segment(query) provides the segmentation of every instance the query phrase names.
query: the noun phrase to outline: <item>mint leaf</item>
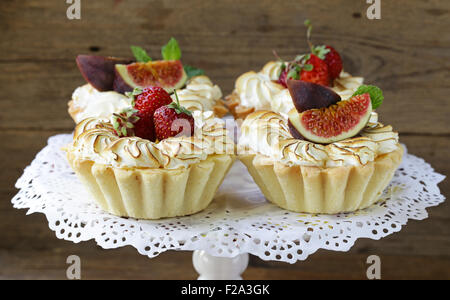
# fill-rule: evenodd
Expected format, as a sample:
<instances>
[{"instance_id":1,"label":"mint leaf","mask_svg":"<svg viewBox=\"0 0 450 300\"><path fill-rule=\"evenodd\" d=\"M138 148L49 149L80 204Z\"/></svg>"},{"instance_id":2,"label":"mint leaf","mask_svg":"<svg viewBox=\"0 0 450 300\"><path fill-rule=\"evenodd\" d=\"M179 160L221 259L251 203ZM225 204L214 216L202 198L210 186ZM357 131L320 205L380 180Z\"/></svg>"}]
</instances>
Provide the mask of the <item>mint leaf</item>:
<instances>
[{"instance_id":1,"label":"mint leaf","mask_svg":"<svg viewBox=\"0 0 450 300\"><path fill-rule=\"evenodd\" d=\"M381 89L375 86L371 85L361 85L352 96L368 93L370 96L372 104L372 109L375 109L379 107L382 103L384 99L384 97Z\"/></svg>"},{"instance_id":2,"label":"mint leaf","mask_svg":"<svg viewBox=\"0 0 450 300\"><path fill-rule=\"evenodd\" d=\"M189 79L193 77L203 75L205 74L204 70L193 67L188 65L184 65L184 69Z\"/></svg>"},{"instance_id":3,"label":"mint leaf","mask_svg":"<svg viewBox=\"0 0 450 300\"><path fill-rule=\"evenodd\" d=\"M161 51L163 59L166 60L179 60L181 57L181 50L176 39L172 37L166 45L162 47Z\"/></svg>"},{"instance_id":4,"label":"mint leaf","mask_svg":"<svg viewBox=\"0 0 450 300\"><path fill-rule=\"evenodd\" d=\"M151 58L143 48L136 46L131 46L131 50L137 62L148 62L153 60Z\"/></svg>"}]
</instances>

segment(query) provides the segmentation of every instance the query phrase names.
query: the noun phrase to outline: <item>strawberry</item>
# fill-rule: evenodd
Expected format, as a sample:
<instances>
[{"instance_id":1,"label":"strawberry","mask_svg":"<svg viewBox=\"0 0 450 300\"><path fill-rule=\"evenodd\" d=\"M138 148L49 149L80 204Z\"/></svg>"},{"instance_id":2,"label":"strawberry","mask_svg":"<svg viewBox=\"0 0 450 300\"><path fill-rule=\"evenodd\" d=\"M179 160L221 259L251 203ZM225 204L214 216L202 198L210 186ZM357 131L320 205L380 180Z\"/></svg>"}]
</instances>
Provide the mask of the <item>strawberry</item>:
<instances>
[{"instance_id":1,"label":"strawberry","mask_svg":"<svg viewBox=\"0 0 450 300\"><path fill-rule=\"evenodd\" d=\"M172 102L171 104L158 108L153 115L156 135L159 140L163 140L172 137L180 135L185 136L192 136L194 133L194 119L191 112L179 104L178 96L175 91L176 98L176 102Z\"/></svg>"},{"instance_id":2,"label":"strawberry","mask_svg":"<svg viewBox=\"0 0 450 300\"><path fill-rule=\"evenodd\" d=\"M135 96L133 104L132 104L134 109L138 110L138 116L143 119L153 120L153 116L156 110L161 107L169 104L172 102L172 98L170 96L163 88L159 87L148 87L141 90L136 88L132 95Z\"/></svg>"},{"instance_id":3,"label":"strawberry","mask_svg":"<svg viewBox=\"0 0 450 300\"><path fill-rule=\"evenodd\" d=\"M123 137L130 136L134 134L134 124L140 119L136 116L137 111L131 108L128 108L119 113L113 113L112 118L112 124L114 128L115 132L119 137Z\"/></svg>"},{"instance_id":4,"label":"strawberry","mask_svg":"<svg viewBox=\"0 0 450 300\"><path fill-rule=\"evenodd\" d=\"M172 102L170 95L161 87L148 87L143 89L137 88L132 92L126 94L132 98L132 108L127 109L120 113L113 116L113 125L116 131L119 136L129 136L134 135L148 140L155 141L156 136L154 127L153 116L154 112L159 108Z\"/></svg>"},{"instance_id":5,"label":"strawberry","mask_svg":"<svg viewBox=\"0 0 450 300\"><path fill-rule=\"evenodd\" d=\"M287 88L287 79L300 80L328 86L330 81L327 64L322 60L312 53L307 55L301 55L297 57L295 61L291 62L283 69L277 82L277 83L281 84Z\"/></svg>"},{"instance_id":6,"label":"strawberry","mask_svg":"<svg viewBox=\"0 0 450 300\"><path fill-rule=\"evenodd\" d=\"M306 61L306 65L311 65L312 69L310 70L302 69L300 75L300 80L323 85L324 86L329 86L330 84L329 70L326 62L321 59L318 56L311 54L309 59Z\"/></svg>"},{"instance_id":7,"label":"strawberry","mask_svg":"<svg viewBox=\"0 0 450 300\"><path fill-rule=\"evenodd\" d=\"M343 63L341 57L337 51L333 48L333 47L329 46L324 47L330 51L325 55L325 59L324 59L328 67L330 78L332 80L338 78L343 68Z\"/></svg>"},{"instance_id":8,"label":"strawberry","mask_svg":"<svg viewBox=\"0 0 450 300\"><path fill-rule=\"evenodd\" d=\"M342 60L339 54L333 47L329 46L322 45L318 46L314 46L311 41L311 37L312 25L310 21L306 19L305 24L307 28L307 41L311 51L311 53L315 55L326 63L328 68L329 78L332 81L337 78L342 70Z\"/></svg>"},{"instance_id":9,"label":"strawberry","mask_svg":"<svg viewBox=\"0 0 450 300\"><path fill-rule=\"evenodd\" d=\"M300 80L323 85L324 86L329 86L335 78L337 78L342 70L342 61L338 52L332 47L323 45L317 46L313 45L310 38L311 36L312 26L310 21L306 19L305 24L307 28L307 40L310 50L309 54L298 55L293 61L286 63L279 57L274 50L274 54L282 64L282 70L278 79L276 82L286 87L287 87L286 81L289 79Z\"/></svg>"},{"instance_id":10,"label":"strawberry","mask_svg":"<svg viewBox=\"0 0 450 300\"><path fill-rule=\"evenodd\" d=\"M134 124L135 126L134 131L136 136L154 141L156 136L154 129L153 115L157 109L172 102L170 95L161 87L148 87L141 90L137 89L131 94L135 96L132 106L138 111L137 115L140 119Z\"/></svg>"},{"instance_id":11,"label":"strawberry","mask_svg":"<svg viewBox=\"0 0 450 300\"><path fill-rule=\"evenodd\" d=\"M134 135L151 141L155 141L155 137L156 137L154 129L153 120L154 119L149 118L145 118L139 117L139 113L138 111L137 115L140 119L138 121L134 123Z\"/></svg>"},{"instance_id":12,"label":"strawberry","mask_svg":"<svg viewBox=\"0 0 450 300\"><path fill-rule=\"evenodd\" d=\"M114 113L112 118L113 120L113 126L117 135L120 137L133 136L137 136L141 138L146 139L153 141L155 140L155 134L154 127L152 119L144 118L139 117L139 111L131 108L129 108L119 113Z\"/></svg>"}]
</instances>

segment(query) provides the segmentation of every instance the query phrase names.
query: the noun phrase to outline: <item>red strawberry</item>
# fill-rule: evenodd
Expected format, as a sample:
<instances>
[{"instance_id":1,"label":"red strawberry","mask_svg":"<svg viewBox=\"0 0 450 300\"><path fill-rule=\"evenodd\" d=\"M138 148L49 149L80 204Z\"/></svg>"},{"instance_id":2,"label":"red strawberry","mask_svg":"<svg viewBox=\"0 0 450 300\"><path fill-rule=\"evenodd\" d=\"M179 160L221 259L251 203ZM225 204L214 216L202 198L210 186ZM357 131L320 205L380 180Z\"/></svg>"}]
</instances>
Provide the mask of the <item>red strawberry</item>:
<instances>
[{"instance_id":1,"label":"red strawberry","mask_svg":"<svg viewBox=\"0 0 450 300\"><path fill-rule=\"evenodd\" d=\"M139 111L139 117L147 119L153 119L153 116L156 110L161 107L169 104L172 102L172 98L170 96L163 88L159 87L147 87L142 90L142 92L137 91L133 92L135 96L133 108Z\"/></svg>"},{"instance_id":2,"label":"red strawberry","mask_svg":"<svg viewBox=\"0 0 450 300\"><path fill-rule=\"evenodd\" d=\"M312 65L312 70L308 71L303 68L300 74L300 80L323 85L328 87L330 84L330 80L328 67L325 61L320 59L320 58L313 54L310 54L310 58L306 62L307 65Z\"/></svg>"},{"instance_id":3,"label":"red strawberry","mask_svg":"<svg viewBox=\"0 0 450 300\"><path fill-rule=\"evenodd\" d=\"M138 118L136 115L137 111L131 108L127 108L129 109L125 109L119 113L113 113L112 120L112 124L114 128L116 134L120 137L131 136L134 132L133 127L134 129L134 123L137 122Z\"/></svg>"},{"instance_id":4,"label":"red strawberry","mask_svg":"<svg viewBox=\"0 0 450 300\"><path fill-rule=\"evenodd\" d=\"M328 67L330 78L332 80L338 78L343 68L343 63L341 57L337 51L332 47L331 46L327 46L325 48L331 50L326 54L325 59L324 59Z\"/></svg>"},{"instance_id":5,"label":"red strawberry","mask_svg":"<svg viewBox=\"0 0 450 300\"><path fill-rule=\"evenodd\" d=\"M134 123L134 132L136 136L154 141L156 136L155 135L153 117L154 114L157 109L172 102L170 95L161 87L147 87L142 90L142 93L139 89L132 93L135 97L133 106L137 111L138 121Z\"/></svg>"},{"instance_id":6,"label":"red strawberry","mask_svg":"<svg viewBox=\"0 0 450 300\"><path fill-rule=\"evenodd\" d=\"M127 109L120 113L113 116L113 125L117 134L120 136L129 136L134 135L148 140L155 141L156 136L154 127L153 116L154 112L159 108L172 102L170 95L161 87L149 87L142 90L137 87L134 91L127 94L128 96L133 98L132 104L132 108Z\"/></svg>"},{"instance_id":7,"label":"red strawberry","mask_svg":"<svg viewBox=\"0 0 450 300\"><path fill-rule=\"evenodd\" d=\"M138 137L152 141L155 141L155 136L156 138L153 122L153 120L149 118L145 118L139 117L139 113L138 111L137 115L140 119L134 123L134 135Z\"/></svg>"},{"instance_id":8,"label":"red strawberry","mask_svg":"<svg viewBox=\"0 0 450 300\"><path fill-rule=\"evenodd\" d=\"M192 136L194 133L194 119L190 111L180 105L178 100L178 96L176 96L178 102L172 102L171 104L158 108L154 114L154 123L155 127L156 135L159 140L162 140L179 135L180 134L183 136Z\"/></svg>"},{"instance_id":9,"label":"red strawberry","mask_svg":"<svg viewBox=\"0 0 450 300\"><path fill-rule=\"evenodd\" d=\"M113 122L113 126L117 135L120 137L132 136L136 136L153 141L155 140L155 134L154 127L152 119L144 118L139 117L139 111L131 108L128 108L119 113L114 113L112 118Z\"/></svg>"}]
</instances>

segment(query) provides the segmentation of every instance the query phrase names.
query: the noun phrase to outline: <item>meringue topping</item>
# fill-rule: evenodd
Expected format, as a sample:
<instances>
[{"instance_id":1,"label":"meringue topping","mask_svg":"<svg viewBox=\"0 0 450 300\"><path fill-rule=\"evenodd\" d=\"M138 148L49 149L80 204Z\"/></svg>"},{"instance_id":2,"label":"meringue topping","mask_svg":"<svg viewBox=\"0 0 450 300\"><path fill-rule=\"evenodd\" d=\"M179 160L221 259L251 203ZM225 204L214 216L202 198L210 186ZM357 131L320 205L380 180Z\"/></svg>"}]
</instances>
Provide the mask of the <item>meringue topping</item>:
<instances>
[{"instance_id":1,"label":"meringue topping","mask_svg":"<svg viewBox=\"0 0 450 300\"><path fill-rule=\"evenodd\" d=\"M185 88L176 91L178 96L180 104L187 109L191 111L212 111L214 106L218 100L222 99L222 94L221 90L217 85L213 85L212 81L206 76L196 76L189 80ZM175 101L175 95L172 95L173 100Z\"/></svg>"},{"instance_id":2,"label":"meringue topping","mask_svg":"<svg viewBox=\"0 0 450 300\"><path fill-rule=\"evenodd\" d=\"M85 84L74 91L72 98L74 109L78 111L78 113L74 114L75 122L78 123L85 118L94 117L102 118L111 115L112 113L119 112L131 105L131 99L121 94L114 91L101 92L97 90L90 84Z\"/></svg>"},{"instance_id":3,"label":"meringue topping","mask_svg":"<svg viewBox=\"0 0 450 300\"><path fill-rule=\"evenodd\" d=\"M242 124L241 131L241 136L239 140L239 150L242 154L246 153L261 154L274 161L278 161L287 165L301 165L327 167L365 165L369 162L374 161L377 156L394 151L399 147L398 140L398 133L392 131L392 127L384 125L378 122L378 116L376 112L372 112L370 120L359 136L325 145L312 143L308 141L295 139L290 133L287 125L287 121L281 114L268 111L258 111L249 115Z\"/></svg>"},{"instance_id":4,"label":"meringue topping","mask_svg":"<svg viewBox=\"0 0 450 300\"><path fill-rule=\"evenodd\" d=\"M220 154L234 154L234 143L228 136L224 121L213 116L213 112L204 112L194 111L193 115L195 120L194 136L190 137L181 136L169 138L156 143L137 137L130 137L118 138L110 120L105 118L86 118L76 126L74 133L74 142L67 148L75 157L81 160L90 160L102 164L118 167L158 168L171 169L185 168L192 164L205 160L209 155Z\"/></svg>"}]
</instances>

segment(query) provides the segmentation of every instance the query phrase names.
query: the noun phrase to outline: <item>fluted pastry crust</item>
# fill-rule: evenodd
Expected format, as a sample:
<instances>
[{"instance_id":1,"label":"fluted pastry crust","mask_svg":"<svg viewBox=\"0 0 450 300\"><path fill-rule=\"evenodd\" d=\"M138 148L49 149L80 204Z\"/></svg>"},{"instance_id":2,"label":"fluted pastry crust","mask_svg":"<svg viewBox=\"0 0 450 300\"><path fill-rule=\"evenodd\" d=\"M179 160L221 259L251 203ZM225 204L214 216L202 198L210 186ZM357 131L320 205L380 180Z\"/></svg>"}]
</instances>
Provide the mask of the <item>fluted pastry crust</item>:
<instances>
[{"instance_id":1,"label":"fluted pastry crust","mask_svg":"<svg viewBox=\"0 0 450 300\"><path fill-rule=\"evenodd\" d=\"M378 156L375 160L363 165L345 166L325 168L313 166L299 165L288 166L279 162L275 162L260 154L252 154L240 155L239 159L246 165L253 178L267 199L271 202L285 209L296 212L333 214L337 213L354 211L368 207L378 201L381 194L392 178L401 161L403 148L399 147L394 151Z\"/></svg>"},{"instance_id":2,"label":"fluted pastry crust","mask_svg":"<svg viewBox=\"0 0 450 300\"><path fill-rule=\"evenodd\" d=\"M370 206L377 201L383 190L388 184L401 161L403 151L398 142L398 134L392 131L392 127L384 125L378 122L377 114L373 112L368 123L359 136L325 145L310 142L293 138L289 131L286 119L280 114L269 111L258 111L251 114L246 118L241 127L241 135L238 146L239 152L239 158L247 167L253 178L269 201L281 207L292 211L312 213L335 213L352 211Z\"/></svg>"},{"instance_id":3,"label":"fluted pastry crust","mask_svg":"<svg viewBox=\"0 0 450 300\"><path fill-rule=\"evenodd\" d=\"M88 189L102 209L114 215L142 219L156 219L189 215L196 213L206 208L211 202L217 190L234 161L234 157L230 155L211 155L207 159L186 168L169 170L165 169L143 168L119 168L97 163L89 160L81 160L75 157L69 152L68 157L69 163L81 181Z\"/></svg>"}]
</instances>

